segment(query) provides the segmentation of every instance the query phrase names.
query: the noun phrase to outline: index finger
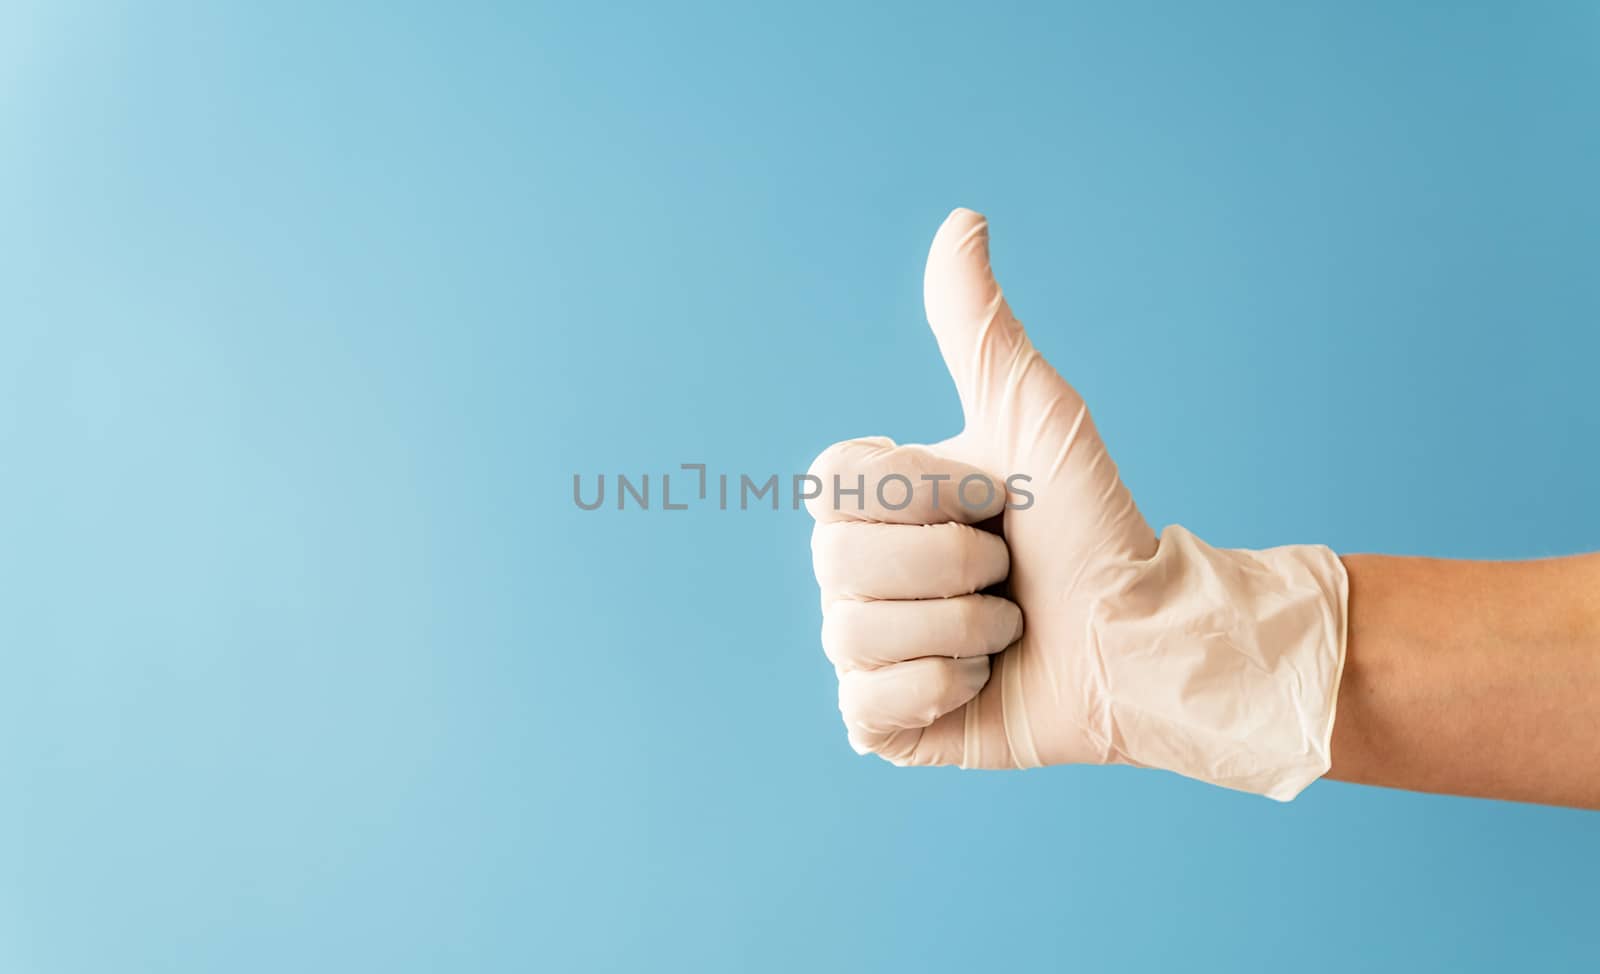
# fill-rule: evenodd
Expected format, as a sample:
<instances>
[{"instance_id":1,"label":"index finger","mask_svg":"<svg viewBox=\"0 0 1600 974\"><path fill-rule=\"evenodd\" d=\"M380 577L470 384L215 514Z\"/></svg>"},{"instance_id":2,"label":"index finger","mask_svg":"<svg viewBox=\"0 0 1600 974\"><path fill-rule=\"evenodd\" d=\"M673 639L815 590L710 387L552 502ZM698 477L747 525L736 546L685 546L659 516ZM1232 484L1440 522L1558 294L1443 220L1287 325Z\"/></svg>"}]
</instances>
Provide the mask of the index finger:
<instances>
[{"instance_id":1,"label":"index finger","mask_svg":"<svg viewBox=\"0 0 1600 974\"><path fill-rule=\"evenodd\" d=\"M935 449L921 445L897 445L887 437L870 437L835 443L815 459L808 474L816 494L806 498L807 509L817 522L864 521L901 524L978 523L1002 513L1008 497L1005 483L977 467L939 454Z\"/></svg>"}]
</instances>

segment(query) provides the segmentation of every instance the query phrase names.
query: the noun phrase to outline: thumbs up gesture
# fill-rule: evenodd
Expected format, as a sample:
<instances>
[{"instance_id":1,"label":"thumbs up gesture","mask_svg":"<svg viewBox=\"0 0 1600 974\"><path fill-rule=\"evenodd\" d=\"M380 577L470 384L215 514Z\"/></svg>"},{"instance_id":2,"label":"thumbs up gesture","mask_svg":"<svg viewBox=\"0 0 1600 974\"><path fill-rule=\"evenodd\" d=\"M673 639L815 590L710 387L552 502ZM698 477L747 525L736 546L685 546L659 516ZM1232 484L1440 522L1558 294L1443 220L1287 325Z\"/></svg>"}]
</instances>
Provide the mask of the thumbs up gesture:
<instances>
[{"instance_id":1,"label":"thumbs up gesture","mask_svg":"<svg viewBox=\"0 0 1600 974\"><path fill-rule=\"evenodd\" d=\"M823 603L822 645L839 676L839 704L852 748L902 764L1021 769L1062 763L1121 764L1162 768L1216 784L1288 800L1326 770L1345 641L1346 579L1341 561L1325 546L1299 545L1256 551L1215 549L1177 525L1157 536L1141 515L1079 394L1035 349L991 273L987 221L972 210L955 210L935 234L923 282L927 316L962 405L966 425L958 435L934 445L898 445L883 436L846 441L827 448L811 466L822 492L807 504L814 518L813 559Z\"/></svg>"}]
</instances>

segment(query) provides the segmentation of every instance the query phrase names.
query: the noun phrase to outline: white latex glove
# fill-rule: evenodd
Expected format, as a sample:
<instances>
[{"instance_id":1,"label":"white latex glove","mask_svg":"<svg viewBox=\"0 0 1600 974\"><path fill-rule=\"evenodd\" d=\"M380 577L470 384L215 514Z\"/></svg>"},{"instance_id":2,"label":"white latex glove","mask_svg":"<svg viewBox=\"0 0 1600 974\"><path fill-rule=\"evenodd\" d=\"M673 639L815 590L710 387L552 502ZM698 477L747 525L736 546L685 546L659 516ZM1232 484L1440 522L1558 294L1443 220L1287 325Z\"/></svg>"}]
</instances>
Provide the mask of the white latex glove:
<instances>
[{"instance_id":1,"label":"white latex glove","mask_svg":"<svg viewBox=\"0 0 1600 974\"><path fill-rule=\"evenodd\" d=\"M817 520L811 545L824 605L823 644L839 675L839 703L853 748L902 764L952 764L981 768L1025 768L1063 763L1126 764L1156 768L1286 801L1326 771L1345 641L1346 577L1341 561L1327 547L1303 545L1253 551L1214 549L1178 525L1157 537L1137 509L1078 394L1035 350L990 272L987 222L977 212L955 210L934 237L925 274L925 309L963 406L965 430L933 446L897 446L885 437L847 441L826 449L811 468L824 487L808 505ZM971 526L999 514L1013 476L1025 477L1003 515L1003 536ZM1001 488L987 505L982 480L961 481L978 475ZM1006 580L1006 597L977 593Z\"/></svg>"}]
</instances>

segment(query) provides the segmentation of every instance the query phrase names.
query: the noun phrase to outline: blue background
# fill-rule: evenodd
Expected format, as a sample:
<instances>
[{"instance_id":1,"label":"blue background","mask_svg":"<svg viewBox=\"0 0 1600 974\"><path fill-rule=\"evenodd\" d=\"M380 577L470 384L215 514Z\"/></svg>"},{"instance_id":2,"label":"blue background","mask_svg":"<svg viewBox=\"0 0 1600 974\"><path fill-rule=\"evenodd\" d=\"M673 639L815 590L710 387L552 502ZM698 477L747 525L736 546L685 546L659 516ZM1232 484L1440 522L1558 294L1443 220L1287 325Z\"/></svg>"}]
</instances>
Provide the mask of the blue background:
<instances>
[{"instance_id":1,"label":"blue background","mask_svg":"<svg viewBox=\"0 0 1600 974\"><path fill-rule=\"evenodd\" d=\"M953 433L959 409L920 312L926 242L953 205L989 214L1002 281L1039 345L1084 392L1147 515L1233 546L1319 540L1340 549L1515 558L1599 548L1600 8L1592 3L615 6L75 4L38 1L0 12L0 971L905 970L1577 969L1594 964L1600 816L1319 783L1289 807L1151 772L1066 768L1016 775L899 771L847 749L822 653L804 513L752 511L578 511L571 475L664 473L692 461L732 474L798 473L829 441L880 432L909 442Z\"/></svg>"}]
</instances>

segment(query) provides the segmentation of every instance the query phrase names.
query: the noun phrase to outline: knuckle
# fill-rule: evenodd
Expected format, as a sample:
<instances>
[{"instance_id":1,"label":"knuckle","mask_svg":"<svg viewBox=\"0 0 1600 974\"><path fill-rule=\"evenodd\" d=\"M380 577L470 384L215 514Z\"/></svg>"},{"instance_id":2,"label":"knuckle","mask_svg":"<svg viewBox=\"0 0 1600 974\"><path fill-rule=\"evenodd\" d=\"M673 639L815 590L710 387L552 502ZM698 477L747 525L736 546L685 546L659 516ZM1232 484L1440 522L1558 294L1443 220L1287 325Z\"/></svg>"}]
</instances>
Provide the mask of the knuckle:
<instances>
[{"instance_id":1,"label":"knuckle","mask_svg":"<svg viewBox=\"0 0 1600 974\"><path fill-rule=\"evenodd\" d=\"M821 636L822 645L826 657L837 666L844 666L859 662L864 656L864 648L862 644L860 617L865 608L865 604L849 600L841 600L832 603L824 614Z\"/></svg>"},{"instance_id":2,"label":"knuckle","mask_svg":"<svg viewBox=\"0 0 1600 974\"><path fill-rule=\"evenodd\" d=\"M840 441L825 448L813 461L808 470L810 474L822 480L825 484L830 483L833 476L852 475L862 470L870 459L895 446L894 442L887 437L875 436Z\"/></svg>"},{"instance_id":3,"label":"knuckle","mask_svg":"<svg viewBox=\"0 0 1600 974\"><path fill-rule=\"evenodd\" d=\"M885 455L899 448L888 437L874 436L842 441L826 448L812 461L807 472L816 493L805 501L808 511L815 520L838 519L835 489L855 491L862 488L872 465Z\"/></svg>"},{"instance_id":4,"label":"knuckle","mask_svg":"<svg viewBox=\"0 0 1600 974\"><path fill-rule=\"evenodd\" d=\"M850 441L840 442L829 446L816 456L808 468L809 474L827 484L833 475L840 472L844 461L844 452L848 447Z\"/></svg>"},{"instance_id":5,"label":"knuckle","mask_svg":"<svg viewBox=\"0 0 1600 974\"><path fill-rule=\"evenodd\" d=\"M883 742L882 736L851 725L846 721L846 730L848 743L857 755L875 754Z\"/></svg>"},{"instance_id":6,"label":"knuckle","mask_svg":"<svg viewBox=\"0 0 1600 974\"><path fill-rule=\"evenodd\" d=\"M900 731L887 737L873 749L874 753L897 767L903 767L914 764L918 745L923 733L922 729Z\"/></svg>"},{"instance_id":7,"label":"knuckle","mask_svg":"<svg viewBox=\"0 0 1600 974\"><path fill-rule=\"evenodd\" d=\"M818 581L826 590L834 580L845 557L844 546L847 537L839 529L842 525L819 522L814 526L811 543L814 575Z\"/></svg>"},{"instance_id":8,"label":"knuckle","mask_svg":"<svg viewBox=\"0 0 1600 974\"><path fill-rule=\"evenodd\" d=\"M898 708L898 701L893 695L893 688L885 683L881 672L855 670L840 672L839 677L839 710L846 725L854 734L866 736L874 740L891 729L892 721L891 716Z\"/></svg>"},{"instance_id":9,"label":"knuckle","mask_svg":"<svg viewBox=\"0 0 1600 974\"><path fill-rule=\"evenodd\" d=\"M851 673L843 673L839 675L838 692L838 708L845 724L854 734L858 728L863 709L861 703L859 689L855 675Z\"/></svg>"},{"instance_id":10,"label":"knuckle","mask_svg":"<svg viewBox=\"0 0 1600 974\"><path fill-rule=\"evenodd\" d=\"M940 703L953 697L959 688L954 666L946 664L945 660L939 660L933 665L927 668L928 672L924 679L923 692L920 696L922 704L920 709L930 722L937 714Z\"/></svg>"}]
</instances>

